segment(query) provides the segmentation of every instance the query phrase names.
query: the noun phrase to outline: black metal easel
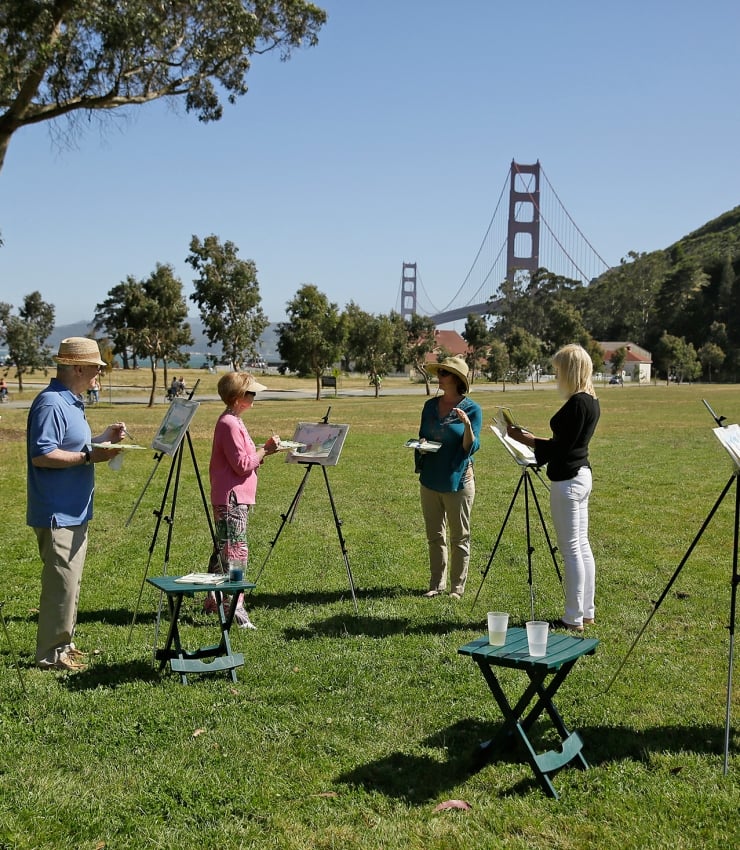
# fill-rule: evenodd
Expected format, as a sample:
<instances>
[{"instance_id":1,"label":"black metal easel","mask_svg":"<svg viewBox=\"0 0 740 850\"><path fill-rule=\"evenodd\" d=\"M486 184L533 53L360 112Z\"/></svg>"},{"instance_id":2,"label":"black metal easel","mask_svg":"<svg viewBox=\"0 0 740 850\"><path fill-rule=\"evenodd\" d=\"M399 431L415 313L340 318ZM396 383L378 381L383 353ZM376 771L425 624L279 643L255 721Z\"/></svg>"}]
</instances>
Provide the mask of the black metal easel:
<instances>
[{"instance_id":1,"label":"black metal easel","mask_svg":"<svg viewBox=\"0 0 740 850\"><path fill-rule=\"evenodd\" d=\"M267 553L254 579L254 584L258 583L259 579L286 524L292 521L312 470L316 463L308 461L298 461L301 465L306 467L304 475L287 511L281 515L281 523L275 536L271 542ZM351 594L356 614L358 609L355 591L355 587L345 541L342 532L342 522L338 515L325 465L318 464L322 469L325 484L330 503L342 555L347 574ZM328 425L328 419L331 408L330 406L326 414L320 421Z\"/></svg>"},{"instance_id":2,"label":"black metal easel","mask_svg":"<svg viewBox=\"0 0 740 850\"><path fill-rule=\"evenodd\" d=\"M735 499L730 611L729 632L730 637L729 644L724 746L723 774L727 775L728 769L730 727L735 627L737 591L740 580L738 569L738 555L740 536L740 465L736 464L736 468L705 519L702 525L666 586L655 603L652 611L635 638L627 653L607 686L605 693L610 689L649 624L671 588L731 487L735 481ZM717 416L705 399L703 402L719 427L725 427L726 417Z\"/></svg>"},{"instance_id":3,"label":"black metal easel","mask_svg":"<svg viewBox=\"0 0 740 850\"><path fill-rule=\"evenodd\" d=\"M173 456L159 508L153 511L156 521L150 544L148 557L133 615L127 642L130 641L152 558L154 553L161 526L163 521L167 524L167 531L163 567L163 574L167 576L172 537L175 521L180 478L185 443L188 447L212 541L214 552L221 561L214 524L199 469L189 429L187 429ZM155 466L127 522L129 524L165 453L159 451L155 456ZM160 594L155 630L154 645L156 651L162 604L162 594ZM197 387L197 383L187 398L191 399ZM170 500L169 512L167 510L168 500Z\"/></svg>"},{"instance_id":4,"label":"black metal easel","mask_svg":"<svg viewBox=\"0 0 740 850\"><path fill-rule=\"evenodd\" d=\"M521 474L500 530L483 573L480 585L473 601L473 608L477 601L517 499L523 487L525 507L525 515L527 546L528 578L530 593L530 605L531 619L535 619L534 608L534 584L532 562L532 556L534 549L532 544L531 531L530 496L535 505L539 519L549 550L558 579L562 586L562 576L555 555L557 548L552 542L546 526L543 514L531 475L533 472L547 490L547 485L540 475L539 466L533 463L526 463L514 458L521 467Z\"/></svg>"}]
</instances>

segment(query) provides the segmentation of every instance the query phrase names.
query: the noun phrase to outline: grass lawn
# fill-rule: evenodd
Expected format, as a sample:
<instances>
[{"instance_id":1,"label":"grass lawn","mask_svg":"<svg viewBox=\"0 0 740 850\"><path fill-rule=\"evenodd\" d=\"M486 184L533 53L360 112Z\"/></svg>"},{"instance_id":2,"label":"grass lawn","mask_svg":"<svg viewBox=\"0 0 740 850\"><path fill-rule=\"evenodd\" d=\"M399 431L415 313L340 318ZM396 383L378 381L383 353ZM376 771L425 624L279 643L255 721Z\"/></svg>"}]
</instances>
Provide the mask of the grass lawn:
<instances>
[{"instance_id":1,"label":"grass lawn","mask_svg":"<svg viewBox=\"0 0 740 850\"><path fill-rule=\"evenodd\" d=\"M475 664L456 649L484 632L486 610L509 610L512 626L525 623L530 607L523 503L516 504L474 609L472 603L520 474L488 429L496 404L506 402L524 424L542 435L559 401L555 390L474 392L484 411L485 428L477 463L471 572L464 600L424 599L428 569L412 452L402 444L417 433L420 396L332 397L331 420L351 425L340 463L327 471L356 585L360 614L355 614L328 495L319 469L310 475L293 519L275 536L305 472L279 455L265 460L250 528L251 574L265 566L249 605L257 631L232 630L233 644L247 659L236 684L219 675L193 676L187 686L151 663L158 595L146 585L134 628L130 626L144 575L205 571L211 543L194 465L186 450L177 487L169 457L156 464L152 452L128 452L120 473L98 465L95 513L80 601L77 644L94 655L89 670L73 675L42 672L33 667L40 566L32 532L25 525L25 410L2 407L0 426L3 513L3 611L28 693L24 698L4 634L0 634L0 848L181 848L456 850L460 848L615 848L730 848L740 845L740 688L735 674L729 774L722 773L728 659L734 487L725 499L612 688L608 684L732 473L731 462L711 432L713 422L700 399L733 422L740 420L738 386L601 387L602 419L592 445L591 536L597 563L597 625L587 632L601 641L595 655L580 660L556 698L566 723L582 733L591 770L564 769L554 779L561 800L546 798L517 751L505 752L477 773L470 771L474 750L500 724L501 716ZM289 439L297 421L315 421L326 413L326 400L260 400L245 420L256 441L274 429ZM88 411L94 433L121 417L140 444L149 445L166 408L108 403L104 385L101 404ZM539 523L533 523L535 613L548 620L562 614L562 594ZM190 427L196 460L206 492L211 430L222 406L204 401ZM214 622L191 600L182 617L183 640L195 646L211 642ZM521 686L520 674L508 670L503 683L514 694ZM471 809L435 811L446 800L465 800ZM163 504L172 521L157 528L154 514ZM548 493L535 481L549 528ZM543 723L539 739L548 747L549 728Z\"/></svg>"}]
</instances>

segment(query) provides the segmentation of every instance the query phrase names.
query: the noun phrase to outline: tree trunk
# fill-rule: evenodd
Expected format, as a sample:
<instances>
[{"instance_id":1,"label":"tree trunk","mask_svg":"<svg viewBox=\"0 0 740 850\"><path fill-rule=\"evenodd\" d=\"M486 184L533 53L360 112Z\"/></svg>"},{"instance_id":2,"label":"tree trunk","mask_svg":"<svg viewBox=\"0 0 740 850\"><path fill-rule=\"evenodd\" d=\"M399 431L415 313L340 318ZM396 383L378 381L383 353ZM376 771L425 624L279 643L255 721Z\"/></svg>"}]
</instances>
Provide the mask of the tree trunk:
<instances>
[{"instance_id":1,"label":"tree trunk","mask_svg":"<svg viewBox=\"0 0 740 850\"><path fill-rule=\"evenodd\" d=\"M150 357L151 366L152 380L150 396L148 407L150 408L154 406L155 397L156 391L156 380L157 376L156 371L156 361L154 357Z\"/></svg>"}]
</instances>

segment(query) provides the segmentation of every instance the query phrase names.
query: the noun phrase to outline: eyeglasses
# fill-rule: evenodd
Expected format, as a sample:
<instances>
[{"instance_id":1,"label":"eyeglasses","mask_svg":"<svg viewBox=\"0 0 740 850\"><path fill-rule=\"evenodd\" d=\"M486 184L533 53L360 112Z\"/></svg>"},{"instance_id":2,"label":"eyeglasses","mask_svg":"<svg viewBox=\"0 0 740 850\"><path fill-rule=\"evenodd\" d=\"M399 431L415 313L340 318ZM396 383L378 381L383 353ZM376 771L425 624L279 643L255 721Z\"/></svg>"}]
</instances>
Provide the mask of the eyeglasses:
<instances>
[{"instance_id":1,"label":"eyeglasses","mask_svg":"<svg viewBox=\"0 0 740 850\"><path fill-rule=\"evenodd\" d=\"M445 369L438 369L437 374L441 377L446 377L451 375L452 373L449 371Z\"/></svg>"}]
</instances>

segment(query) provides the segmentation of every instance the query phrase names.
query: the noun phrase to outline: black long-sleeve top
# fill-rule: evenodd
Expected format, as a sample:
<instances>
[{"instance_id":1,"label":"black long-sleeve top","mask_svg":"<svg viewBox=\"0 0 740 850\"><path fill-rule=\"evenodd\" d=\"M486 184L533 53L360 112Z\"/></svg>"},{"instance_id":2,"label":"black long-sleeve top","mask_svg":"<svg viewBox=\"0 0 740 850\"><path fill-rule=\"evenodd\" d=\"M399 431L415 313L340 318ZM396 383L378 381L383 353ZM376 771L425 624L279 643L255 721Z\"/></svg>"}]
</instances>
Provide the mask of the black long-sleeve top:
<instances>
[{"instance_id":1,"label":"black long-sleeve top","mask_svg":"<svg viewBox=\"0 0 740 850\"><path fill-rule=\"evenodd\" d=\"M582 466L590 466L588 456L588 447L600 416L600 407L597 399L588 393L580 392L571 396L550 420L550 427L553 435L551 439L536 438L534 449L536 460L539 465L547 465L547 477L553 481L563 481L575 477Z\"/></svg>"}]
</instances>

